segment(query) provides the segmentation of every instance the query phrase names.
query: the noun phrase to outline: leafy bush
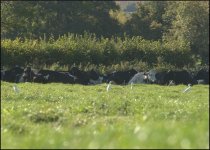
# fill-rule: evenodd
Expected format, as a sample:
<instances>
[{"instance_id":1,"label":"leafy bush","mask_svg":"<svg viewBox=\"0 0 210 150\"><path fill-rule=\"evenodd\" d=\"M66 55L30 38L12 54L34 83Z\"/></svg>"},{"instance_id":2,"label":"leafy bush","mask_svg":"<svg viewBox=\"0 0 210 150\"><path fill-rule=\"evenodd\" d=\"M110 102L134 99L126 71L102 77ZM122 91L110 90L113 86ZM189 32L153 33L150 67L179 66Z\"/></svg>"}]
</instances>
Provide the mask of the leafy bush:
<instances>
[{"instance_id":1,"label":"leafy bush","mask_svg":"<svg viewBox=\"0 0 210 150\"><path fill-rule=\"evenodd\" d=\"M123 38L113 37L109 39L102 37L97 39L95 34L85 33L83 35L71 34L65 35L60 37L56 40L52 35L48 41L42 38L38 39L28 39L26 38L22 40L19 37L14 40L7 39L1 40L1 64L5 66L12 66L16 64L23 65L45 65L50 66L56 63L62 66L66 65L70 66L74 64L78 65L80 64L86 66L87 64L91 64L99 66L99 64L109 66L116 64L120 65L121 62L144 62L151 67L151 66L170 65L178 67L182 67L186 65L193 65L194 62L191 54L189 44L183 41L174 41L168 42L154 41L146 40L139 36L129 37L125 34Z\"/></svg>"}]
</instances>

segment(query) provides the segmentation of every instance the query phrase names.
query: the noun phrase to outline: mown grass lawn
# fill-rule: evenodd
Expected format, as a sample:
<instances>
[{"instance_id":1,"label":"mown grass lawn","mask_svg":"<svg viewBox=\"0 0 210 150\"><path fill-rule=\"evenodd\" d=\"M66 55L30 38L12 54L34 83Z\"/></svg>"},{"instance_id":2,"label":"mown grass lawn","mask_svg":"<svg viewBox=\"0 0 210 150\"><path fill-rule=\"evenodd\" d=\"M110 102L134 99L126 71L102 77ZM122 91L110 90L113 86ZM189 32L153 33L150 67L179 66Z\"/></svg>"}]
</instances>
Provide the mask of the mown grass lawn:
<instances>
[{"instance_id":1,"label":"mown grass lawn","mask_svg":"<svg viewBox=\"0 0 210 150\"><path fill-rule=\"evenodd\" d=\"M146 85L135 85L131 90L130 85L124 86L113 85L110 91L106 93L106 84L92 86L88 86L64 84L49 84L21 83L17 85L20 89L20 93L15 93L13 89L13 83L1 82L1 148L205 148L209 148L209 85L196 85L187 93L182 93L186 85L172 86Z\"/></svg>"}]
</instances>

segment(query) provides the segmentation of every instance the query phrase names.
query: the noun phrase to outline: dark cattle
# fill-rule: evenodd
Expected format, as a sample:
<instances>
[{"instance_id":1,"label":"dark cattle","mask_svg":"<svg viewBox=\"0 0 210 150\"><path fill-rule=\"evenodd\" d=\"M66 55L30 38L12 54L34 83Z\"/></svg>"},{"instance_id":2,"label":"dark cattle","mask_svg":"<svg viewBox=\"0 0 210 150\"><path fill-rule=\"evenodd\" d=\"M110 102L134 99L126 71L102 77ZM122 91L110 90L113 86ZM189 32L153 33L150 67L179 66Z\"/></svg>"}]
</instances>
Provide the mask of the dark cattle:
<instances>
[{"instance_id":1,"label":"dark cattle","mask_svg":"<svg viewBox=\"0 0 210 150\"><path fill-rule=\"evenodd\" d=\"M68 72L77 78L75 81L75 82L79 84L88 85L89 83L89 77L87 73L87 72L79 70L77 67L74 67Z\"/></svg>"},{"instance_id":2,"label":"dark cattle","mask_svg":"<svg viewBox=\"0 0 210 150\"><path fill-rule=\"evenodd\" d=\"M202 70L199 70L197 74L195 75L194 79L197 80L203 80L203 84L209 84L209 70L204 69L200 69Z\"/></svg>"},{"instance_id":3,"label":"dark cattle","mask_svg":"<svg viewBox=\"0 0 210 150\"><path fill-rule=\"evenodd\" d=\"M101 84L103 81L104 76L102 75L101 75L92 69L92 70L87 72L89 77L89 84Z\"/></svg>"},{"instance_id":4,"label":"dark cattle","mask_svg":"<svg viewBox=\"0 0 210 150\"><path fill-rule=\"evenodd\" d=\"M140 72L136 74L135 74L128 83L129 84L133 83L136 84L143 84L148 83L148 77L144 72Z\"/></svg>"},{"instance_id":5,"label":"dark cattle","mask_svg":"<svg viewBox=\"0 0 210 150\"><path fill-rule=\"evenodd\" d=\"M31 67L26 67L24 70L23 74L21 78L22 81L23 79L23 82L32 82L35 75L36 74L32 71Z\"/></svg>"},{"instance_id":6,"label":"dark cattle","mask_svg":"<svg viewBox=\"0 0 210 150\"><path fill-rule=\"evenodd\" d=\"M151 70L145 74L148 76L148 83L154 84L158 84L162 85L167 84L167 82L165 78L167 74L167 73L168 72L164 71Z\"/></svg>"},{"instance_id":7,"label":"dark cattle","mask_svg":"<svg viewBox=\"0 0 210 150\"><path fill-rule=\"evenodd\" d=\"M155 75L156 80L155 83L157 84L164 85L168 83L170 81L166 80L167 71L159 71L161 72L157 72Z\"/></svg>"},{"instance_id":8,"label":"dark cattle","mask_svg":"<svg viewBox=\"0 0 210 150\"><path fill-rule=\"evenodd\" d=\"M38 83L48 83L48 81L49 75L43 76L45 75L39 74L35 74L35 76L33 78L33 82Z\"/></svg>"},{"instance_id":9,"label":"dark cattle","mask_svg":"<svg viewBox=\"0 0 210 150\"><path fill-rule=\"evenodd\" d=\"M113 81L117 84L127 84L132 77L137 73L137 71L133 69L126 71L118 71L112 72L112 73L107 75L106 78L107 78L106 82L109 83L107 82Z\"/></svg>"},{"instance_id":10,"label":"dark cattle","mask_svg":"<svg viewBox=\"0 0 210 150\"><path fill-rule=\"evenodd\" d=\"M87 71L87 72L80 70L76 67L74 67L68 72L77 78L75 81L76 83L86 85L93 84L97 84L102 82L102 77L100 77L98 73L92 69L91 71Z\"/></svg>"},{"instance_id":11,"label":"dark cattle","mask_svg":"<svg viewBox=\"0 0 210 150\"><path fill-rule=\"evenodd\" d=\"M40 70L34 78L34 82L49 83L53 82L68 83L75 83L75 80L73 76L68 73L61 72L48 70Z\"/></svg>"},{"instance_id":12,"label":"dark cattle","mask_svg":"<svg viewBox=\"0 0 210 150\"><path fill-rule=\"evenodd\" d=\"M166 73L164 80L165 78L165 83L166 81L168 85L169 83L169 81L173 80L176 85L179 84L183 84L187 85L188 84L193 84L191 85L196 84L198 83L194 80L193 79L191 75L185 70L181 71L171 71L171 70L167 72L167 75Z\"/></svg>"},{"instance_id":13,"label":"dark cattle","mask_svg":"<svg viewBox=\"0 0 210 150\"><path fill-rule=\"evenodd\" d=\"M109 75L102 75L103 79L102 78L102 83L108 83L109 79L109 78L111 74L107 74Z\"/></svg>"},{"instance_id":14,"label":"dark cattle","mask_svg":"<svg viewBox=\"0 0 210 150\"><path fill-rule=\"evenodd\" d=\"M1 71L1 75L2 77L1 78L3 81L12 82L18 83L23 73L23 69L21 67L17 66L15 66L15 67L9 70L3 71Z\"/></svg>"},{"instance_id":15,"label":"dark cattle","mask_svg":"<svg viewBox=\"0 0 210 150\"><path fill-rule=\"evenodd\" d=\"M94 80L98 80L99 78L99 76L97 72L92 69L92 70L87 72L90 79Z\"/></svg>"},{"instance_id":16,"label":"dark cattle","mask_svg":"<svg viewBox=\"0 0 210 150\"><path fill-rule=\"evenodd\" d=\"M155 70L150 70L150 71L146 73L146 74L148 78L148 83L152 83L150 84L156 83L157 79L156 78L157 71Z\"/></svg>"},{"instance_id":17,"label":"dark cattle","mask_svg":"<svg viewBox=\"0 0 210 150\"><path fill-rule=\"evenodd\" d=\"M3 80L5 75L5 70L1 70L1 80Z\"/></svg>"},{"instance_id":18,"label":"dark cattle","mask_svg":"<svg viewBox=\"0 0 210 150\"><path fill-rule=\"evenodd\" d=\"M167 72L168 71L161 71L151 70L147 73L148 75L148 77L149 83L153 83L163 85L168 85L172 82L177 85L178 84L186 84L186 85L190 83L191 84L197 84L197 81L194 80L190 74L186 71L185 70L181 71L171 71L171 70Z\"/></svg>"}]
</instances>

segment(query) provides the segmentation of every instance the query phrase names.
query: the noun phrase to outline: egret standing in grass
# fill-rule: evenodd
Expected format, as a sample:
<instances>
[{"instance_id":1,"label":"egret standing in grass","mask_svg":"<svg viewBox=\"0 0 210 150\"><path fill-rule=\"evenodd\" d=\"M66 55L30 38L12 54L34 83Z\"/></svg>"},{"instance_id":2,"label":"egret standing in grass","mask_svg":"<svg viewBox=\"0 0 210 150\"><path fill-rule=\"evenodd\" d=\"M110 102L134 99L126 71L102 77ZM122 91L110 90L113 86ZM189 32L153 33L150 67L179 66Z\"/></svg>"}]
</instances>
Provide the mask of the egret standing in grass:
<instances>
[{"instance_id":1,"label":"egret standing in grass","mask_svg":"<svg viewBox=\"0 0 210 150\"><path fill-rule=\"evenodd\" d=\"M20 91L16 84L14 85L13 86L13 90L17 93L21 92Z\"/></svg>"},{"instance_id":2,"label":"egret standing in grass","mask_svg":"<svg viewBox=\"0 0 210 150\"><path fill-rule=\"evenodd\" d=\"M182 92L185 93L187 92L190 91L191 87L191 84L188 84L188 87Z\"/></svg>"},{"instance_id":3,"label":"egret standing in grass","mask_svg":"<svg viewBox=\"0 0 210 150\"><path fill-rule=\"evenodd\" d=\"M131 89L133 89L133 82L131 82Z\"/></svg>"},{"instance_id":4,"label":"egret standing in grass","mask_svg":"<svg viewBox=\"0 0 210 150\"><path fill-rule=\"evenodd\" d=\"M111 88L111 81L110 81L106 89L107 91L108 92Z\"/></svg>"}]
</instances>

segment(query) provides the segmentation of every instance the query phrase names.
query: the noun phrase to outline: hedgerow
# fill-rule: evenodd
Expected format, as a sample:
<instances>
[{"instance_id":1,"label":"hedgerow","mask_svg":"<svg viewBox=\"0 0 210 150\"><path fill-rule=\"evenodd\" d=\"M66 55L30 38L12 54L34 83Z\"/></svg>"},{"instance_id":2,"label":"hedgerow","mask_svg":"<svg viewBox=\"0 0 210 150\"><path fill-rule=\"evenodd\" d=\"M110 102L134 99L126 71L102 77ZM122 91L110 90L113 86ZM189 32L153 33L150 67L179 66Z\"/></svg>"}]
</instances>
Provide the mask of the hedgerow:
<instances>
[{"instance_id":1,"label":"hedgerow","mask_svg":"<svg viewBox=\"0 0 210 150\"><path fill-rule=\"evenodd\" d=\"M166 64L178 67L182 67L186 65L192 65L194 62L191 53L189 45L183 41L184 42L173 41L169 42L155 41L146 40L139 36L129 37L125 34L124 37L100 38L96 38L95 34L85 33L83 35L71 34L64 35L56 39L52 36L47 40L45 38L33 39L21 39L17 37L15 40L5 39L1 40L1 64L5 66L13 66L17 64L22 66L29 65L47 65L49 66L56 63L60 65L73 65L71 64L80 65L78 64L85 65L89 64L98 65L102 65L109 66L114 64L118 64L122 62L144 62L151 66L157 66L161 64Z\"/></svg>"}]
</instances>

